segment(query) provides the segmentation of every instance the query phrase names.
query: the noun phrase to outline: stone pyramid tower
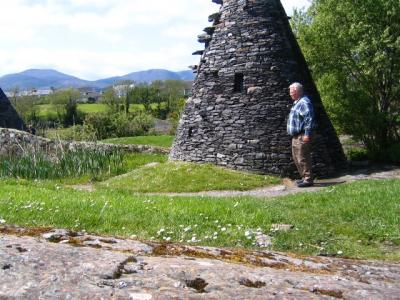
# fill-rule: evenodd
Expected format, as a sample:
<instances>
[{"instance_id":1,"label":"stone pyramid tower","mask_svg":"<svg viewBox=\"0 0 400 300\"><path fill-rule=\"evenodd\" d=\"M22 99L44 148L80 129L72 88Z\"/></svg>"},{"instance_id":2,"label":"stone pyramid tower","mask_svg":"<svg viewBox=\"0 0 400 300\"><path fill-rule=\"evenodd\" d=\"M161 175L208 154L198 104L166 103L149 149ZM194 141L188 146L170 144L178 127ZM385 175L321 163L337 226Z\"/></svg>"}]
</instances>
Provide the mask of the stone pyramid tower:
<instances>
[{"instance_id":1,"label":"stone pyramid tower","mask_svg":"<svg viewBox=\"0 0 400 300\"><path fill-rule=\"evenodd\" d=\"M290 27L288 18L279 0L212 0L221 5L220 12L208 17L213 25L204 29L205 33L199 36L199 41L205 43L205 50L196 51L201 57L199 65L193 67L197 73L191 96L188 100L178 128L170 159L216 164L236 169L248 170L265 174L274 174L284 176L296 176L296 170L291 155L291 139L286 132L286 121L292 102L288 93L288 87L293 82L301 82L305 88L305 93L313 100L318 125L313 141L313 168L317 176L326 177L345 166L346 160L340 143L333 127L323 107L320 97L300 49Z\"/></svg>"},{"instance_id":2,"label":"stone pyramid tower","mask_svg":"<svg viewBox=\"0 0 400 300\"><path fill-rule=\"evenodd\" d=\"M11 104L9 100L0 87L0 127L3 128L12 128L20 130L25 130L25 127L24 123L20 117L17 112Z\"/></svg>"}]
</instances>

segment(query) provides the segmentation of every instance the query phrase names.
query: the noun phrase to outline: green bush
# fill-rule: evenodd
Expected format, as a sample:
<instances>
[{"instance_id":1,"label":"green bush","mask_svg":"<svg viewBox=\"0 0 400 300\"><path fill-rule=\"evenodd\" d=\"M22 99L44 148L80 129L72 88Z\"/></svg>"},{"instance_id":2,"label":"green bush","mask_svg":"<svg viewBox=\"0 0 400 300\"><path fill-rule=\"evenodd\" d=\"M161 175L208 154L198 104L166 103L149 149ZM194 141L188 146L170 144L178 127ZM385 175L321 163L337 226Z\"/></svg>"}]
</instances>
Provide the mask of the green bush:
<instances>
[{"instance_id":1,"label":"green bush","mask_svg":"<svg viewBox=\"0 0 400 300\"><path fill-rule=\"evenodd\" d=\"M107 113L96 114L88 115L85 120L85 124L87 127L89 132L91 132L98 140L103 139L115 137L121 137L143 135L147 134L152 127L154 127L154 121L153 117L147 114L142 112L138 112L137 114L127 114L121 113L112 115Z\"/></svg>"},{"instance_id":2,"label":"green bush","mask_svg":"<svg viewBox=\"0 0 400 300\"><path fill-rule=\"evenodd\" d=\"M55 140L78 141L96 141L96 137L93 131L85 125L77 125L66 128L57 129L51 130L47 130L45 135L49 138Z\"/></svg>"},{"instance_id":3,"label":"green bush","mask_svg":"<svg viewBox=\"0 0 400 300\"><path fill-rule=\"evenodd\" d=\"M351 149L347 152L347 156L350 161L359 161L368 160L369 158L368 153L366 149L354 148L356 149Z\"/></svg>"},{"instance_id":4,"label":"green bush","mask_svg":"<svg viewBox=\"0 0 400 300\"><path fill-rule=\"evenodd\" d=\"M104 139L110 137L114 137L113 133L115 132L115 128L113 123L111 114L105 113L100 113L96 114L90 114L86 116L85 120L85 124L90 132L92 132L96 139L99 140Z\"/></svg>"},{"instance_id":5,"label":"green bush","mask_svg":"<svg viewBox=\"0 0 400 300\"><path fill-rule=\"evenodd\" d=\"M152 116L142 112L139 112L132 120L132 128L131 126L132 131L131 134L127 135L122 135L118 137L120 137L134 135L132 136L142 135L146 134L150 129L154 127L154 119Z\"/></svg>"},{"instance_id":6,"label":"green bush","mask_svg":"<svg viewBox=\"0 0 400 300\"><path fill-rule=\"evenodd\" d=\"M390 163L400 164L400 143L397 143L388 148L386 152L386 156Z\"/></svg>"}]
</instances>

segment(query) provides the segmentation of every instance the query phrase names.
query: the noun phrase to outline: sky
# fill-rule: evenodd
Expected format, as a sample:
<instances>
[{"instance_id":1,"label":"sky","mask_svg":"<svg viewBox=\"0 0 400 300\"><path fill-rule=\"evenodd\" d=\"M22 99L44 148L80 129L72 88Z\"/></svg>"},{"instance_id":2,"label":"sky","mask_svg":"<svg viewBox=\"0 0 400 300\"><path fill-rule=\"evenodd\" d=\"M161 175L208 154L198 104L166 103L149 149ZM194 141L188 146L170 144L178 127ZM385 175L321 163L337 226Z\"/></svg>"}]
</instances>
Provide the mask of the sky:
<instances>
[{"instance_id":1,"label":"sky","mask_svg":"<svg viewBox=\"0 0 400 300\"><path fill-rule=\"evenodd\" d=\"M88 80L94 80L114 76L118 76L137 71L160 68L175 71L187 70L187 66L198 63L199 56L191 56L192 52L203 49L203 44L197 43L197 35L202 33L203 28L209 26L208 16L219 10L219 6L210 0L0 0L0 76L7 74L20 72L30 68L52 69ZM281 0L288 15L292 14L294 8L309 7L309 0Z\"/></svg>"}]
</instances>

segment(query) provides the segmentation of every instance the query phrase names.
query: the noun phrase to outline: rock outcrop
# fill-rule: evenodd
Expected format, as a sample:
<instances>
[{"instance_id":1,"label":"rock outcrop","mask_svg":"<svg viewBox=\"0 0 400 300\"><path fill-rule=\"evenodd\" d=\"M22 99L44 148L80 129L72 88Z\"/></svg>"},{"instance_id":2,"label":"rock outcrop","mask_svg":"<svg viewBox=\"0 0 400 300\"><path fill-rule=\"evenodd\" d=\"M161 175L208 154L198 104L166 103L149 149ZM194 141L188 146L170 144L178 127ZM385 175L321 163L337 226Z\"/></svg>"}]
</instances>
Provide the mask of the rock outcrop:
<instances>
[{"instance_id":1,"label":"rock outcrop","mask_svg":"<svg viewBox=\"0 0 400 300\"><path fill-rule=\"evenodd\" d=\"M178 128L176 137L169 159L209 163L267 174L294 176L296 172L291 156L291 140L286 131L286 119L292 102L288 94L288 88L291 82L301 82L312 100L316 111L318 125L313 142L313 169L318 177L327 177L346 166L346 160L340 143L322 104L320 97L299 47L290 27L287 16L279 0L213 0L218 4L222 4L220 12L209 16L212 26L204 29L205 33L198 36L200 42L205 44L205 49L192 53L201 56L199 66L193 66L197 73L191 97L187 103Z\"/></svg>"},{"instance_id":2,"label":"rock outcrop","mask_svg":"<svg viewBox=\"0 0 400 300\"><path fill-rule=\"evenodd\" d=\"M257 251L235 250L167 244L146 243L133 240L96 236L64 230L57 230L49 232L4 227L0 227L0 299L139 299L143 300L160 299L352 299L399 299L400 291L400 265L394 263L318 257L296 257L268 251Z\"/></svg>"}]
</instances>

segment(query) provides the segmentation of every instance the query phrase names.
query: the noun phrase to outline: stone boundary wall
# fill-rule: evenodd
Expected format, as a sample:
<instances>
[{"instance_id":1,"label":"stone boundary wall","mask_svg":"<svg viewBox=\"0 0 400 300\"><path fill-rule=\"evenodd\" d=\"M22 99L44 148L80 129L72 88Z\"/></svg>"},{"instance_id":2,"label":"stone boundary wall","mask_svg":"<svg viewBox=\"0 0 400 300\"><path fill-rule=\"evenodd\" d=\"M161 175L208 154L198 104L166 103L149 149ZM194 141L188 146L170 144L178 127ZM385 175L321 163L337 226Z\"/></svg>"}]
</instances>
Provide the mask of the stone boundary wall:
<instances>
[{"instance_id":1,"label":"stone boundary wall","mask_svg":"<svg viewBox=\"0 0 400 300\"><path fill-rule=\"evenodd\" d=\"M166 148L144 145L123 145L105 144L93 142L82 142L58 141L52 140L38 136L36 136L26 132L13 129L4 128L0 128L0 155L12 154L19 155L26 151L33 150L37 151L39 150L44 151L49 154L54 154L63 149L92 149L103 150L107 152L118 150L128 153L141 153L164 154L168 154L170 149Z\"/></svg>"}]
</instances>

